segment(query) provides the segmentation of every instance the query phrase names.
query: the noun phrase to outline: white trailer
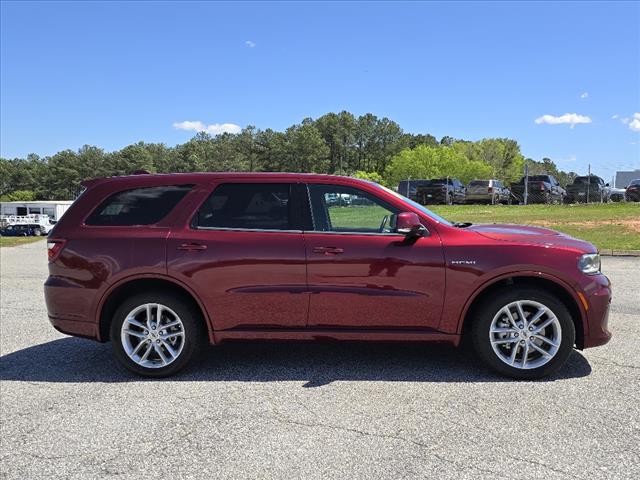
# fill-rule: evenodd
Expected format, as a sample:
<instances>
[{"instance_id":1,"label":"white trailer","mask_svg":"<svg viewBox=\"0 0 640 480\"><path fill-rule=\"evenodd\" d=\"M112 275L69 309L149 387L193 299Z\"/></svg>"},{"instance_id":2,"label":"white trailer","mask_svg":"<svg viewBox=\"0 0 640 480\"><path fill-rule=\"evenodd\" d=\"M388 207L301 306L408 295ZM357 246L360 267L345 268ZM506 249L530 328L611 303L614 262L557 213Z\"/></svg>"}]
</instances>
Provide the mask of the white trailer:
<instances>
[{"instance_id":1,"label":"white trailer","mask_svg":"<svg viewBox=\"0 0 640 480\"><path fill-rule=\"evenodd\" d=\"M52 221L57 222L62 216L73 202L71 201L62 200L58 201L22 201L0 202L0 217L4 218L14 216L47 215Z\"/></svg>"}]
</instances>

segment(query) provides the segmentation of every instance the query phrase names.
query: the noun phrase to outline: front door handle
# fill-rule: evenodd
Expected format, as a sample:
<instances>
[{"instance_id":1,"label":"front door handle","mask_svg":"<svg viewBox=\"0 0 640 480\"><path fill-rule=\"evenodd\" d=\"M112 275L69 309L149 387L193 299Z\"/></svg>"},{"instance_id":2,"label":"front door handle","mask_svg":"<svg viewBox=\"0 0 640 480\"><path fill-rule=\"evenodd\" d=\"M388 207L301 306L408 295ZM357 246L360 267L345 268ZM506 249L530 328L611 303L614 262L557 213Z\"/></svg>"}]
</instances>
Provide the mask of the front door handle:
<instances>
[{"instance_id":1,"label":"front door handle","mask_svg":"<svg viewBox=\"0 0 640 480\"><path fill-rule=\"evenodd\" d=\"M183 243L177 247L178 250L189 251L195 251L206 250L207 246L203 244L195 243Z\"/></svg>"},{"instance_id":2,"label":"front door handle","mask_svg":"<svg viewBox=\"0 0 640 480\"><path fill-rule=\"evenodd\" d=\"M344 249L337 247L326 247L322 246L324 247L313 247L312 252L315 253L322 253L326 255L333 255L340 254L344 253Z\"/></svg>"}]
</instances>

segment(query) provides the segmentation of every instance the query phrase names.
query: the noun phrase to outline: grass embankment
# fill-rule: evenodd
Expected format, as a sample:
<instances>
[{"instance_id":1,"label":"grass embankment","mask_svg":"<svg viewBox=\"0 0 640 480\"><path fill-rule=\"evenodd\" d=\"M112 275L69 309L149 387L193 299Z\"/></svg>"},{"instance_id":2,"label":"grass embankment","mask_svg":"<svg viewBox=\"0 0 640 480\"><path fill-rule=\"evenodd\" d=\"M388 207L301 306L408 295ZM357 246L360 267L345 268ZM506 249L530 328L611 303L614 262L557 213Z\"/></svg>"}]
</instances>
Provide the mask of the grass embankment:
<instances>
[{"instance_id":1,"label":"grass embankment","mask_svg":"<svg viewBox=\"0 0 640 480\"><path fill-rule=\"evenodd\" d=\"M627 250L640 250L640 203L623 203L596 204L586 205L546 205L510 206L494 205L428 206L429 209L451 221L466 221L474 223L508 223L537 225L560 231L592 243L600 249Z\"/></svg>"},{"instance_id":2,"label":"grass embankment","mask_svg":"<svg viewBox=\"0 0 640 480\"><path fill-rule=\"evenodd\" d=\"M21 245L35 242L41 240L45 240L46 237L8 237L2 236L0 239L0 247L9 247Z\"/></svg>"}]
</instances>

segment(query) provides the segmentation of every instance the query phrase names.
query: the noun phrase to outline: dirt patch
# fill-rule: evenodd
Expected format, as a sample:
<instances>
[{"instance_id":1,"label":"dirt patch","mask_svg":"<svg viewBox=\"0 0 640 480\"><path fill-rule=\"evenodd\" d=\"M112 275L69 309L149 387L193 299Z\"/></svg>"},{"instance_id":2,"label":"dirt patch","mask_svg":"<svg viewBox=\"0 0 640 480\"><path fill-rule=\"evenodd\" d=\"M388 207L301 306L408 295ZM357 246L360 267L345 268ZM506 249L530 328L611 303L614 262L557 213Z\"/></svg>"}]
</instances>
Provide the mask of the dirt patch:
<instances>
[{"instance_id":1,"label":"dirt patch","mask_svg":"<svg viewBox=\"0 0 640 480\"><path fill-rule=\"evenodd\" d=\"M531 224L550 228L566 226L572 226L590 228L594 228L605 225L620 226L627 230L640 233L640 219L625 219L615 220L610 220L592 221L570 222L554 222L542 220L533 220L529 223Z\"/></svg>"}]
</instances>

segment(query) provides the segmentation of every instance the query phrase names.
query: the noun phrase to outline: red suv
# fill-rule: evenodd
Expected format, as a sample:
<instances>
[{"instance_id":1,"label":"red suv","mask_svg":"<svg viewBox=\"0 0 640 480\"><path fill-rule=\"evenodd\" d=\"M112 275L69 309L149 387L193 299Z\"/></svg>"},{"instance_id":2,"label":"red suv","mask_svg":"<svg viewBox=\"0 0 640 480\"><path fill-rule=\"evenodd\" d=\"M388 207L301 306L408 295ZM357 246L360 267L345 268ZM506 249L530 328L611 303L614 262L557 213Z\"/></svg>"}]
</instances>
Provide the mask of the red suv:
<instances>
[{"instance_id":1,"label":"red suv","mask_svg":"<svg viewBox=\"0 0 640 480\"><path fill-rule=\"evenodd\" d=\"M48 236L49 273L44 289L51 323L61 332L112 343L116 358L135 374L165 376L182 369L205 345L234 340L321 340L446 342L457 346L464 334L470 336L480 357L497 372L517 378L537 378L558 370L575 346L580 349L605 344L611 336L606 324L611 296L610 281L600 271L600 260L594 245L544 228L507 225L474 225L448 222L422 206L380 185L352 178L305 174L200 173L117 177L86 182L86 189Z\"/></svg>"}]
</instances>

